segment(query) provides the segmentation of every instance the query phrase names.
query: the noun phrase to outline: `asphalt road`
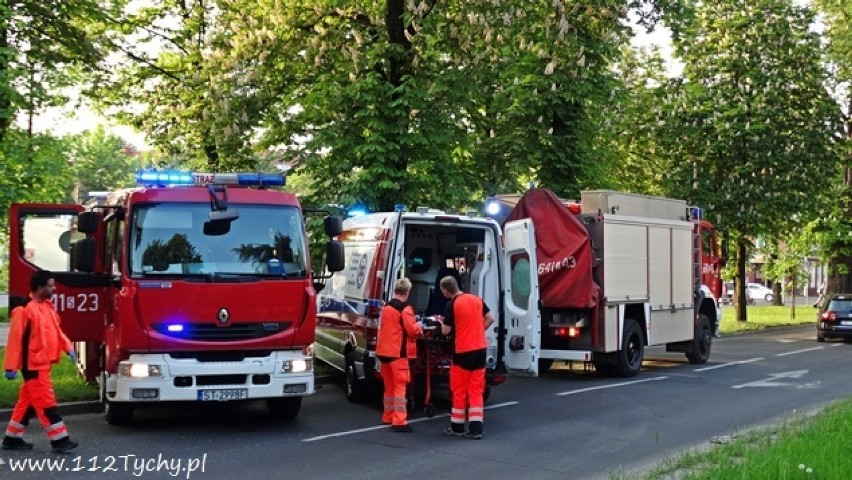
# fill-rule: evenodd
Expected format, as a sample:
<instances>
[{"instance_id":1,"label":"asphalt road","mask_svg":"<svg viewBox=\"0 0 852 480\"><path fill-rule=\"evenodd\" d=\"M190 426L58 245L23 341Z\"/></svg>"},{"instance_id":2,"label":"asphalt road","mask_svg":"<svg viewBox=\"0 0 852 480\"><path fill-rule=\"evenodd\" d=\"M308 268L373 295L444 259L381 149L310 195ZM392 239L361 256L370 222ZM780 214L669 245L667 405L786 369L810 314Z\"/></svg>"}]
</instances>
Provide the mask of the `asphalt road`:
<instances>
[{"instance_id":1,"label":"asphalt road","mask_svg":"<svg viewBox=\"0 0 852 480\"><path fill-rule=\"evenodd\" d=\"M486 410L485 437L482 441L445 437L441 432L448 423L446 403L438 403L439 415L427 419L420 410L411 413L414 434L394 433L380 424L379 406L348 404L340 384L327 384L306 401L296 421L270 422L263 404L182 405L139 411L135 425L119 428L106 425L98 413L66 417L71 435L81 441L81 447L67 455L50 454L42 433L33 427L28 437L37 444L33 452L0 452L2 478L46 478L45 464L36 472L33 463L7 476L3 469L12 469L12 461L65 460L51 478L208 478L212 479L313 478L375 479L404 477L416 479L586 479L607 478L613 472L637 472L686 449L707 444L714 436L735 434L747 428L785 419L852 393L847 364L852 345L834 342L816 343L812 326L763 333L732 336L715 340L709 364L690 366L682 355L651 349L641 373L632 379L601 378L591 372L561 367L539 379L511 377L507 383L494 389Z\"/></svg>"}]
</instances>

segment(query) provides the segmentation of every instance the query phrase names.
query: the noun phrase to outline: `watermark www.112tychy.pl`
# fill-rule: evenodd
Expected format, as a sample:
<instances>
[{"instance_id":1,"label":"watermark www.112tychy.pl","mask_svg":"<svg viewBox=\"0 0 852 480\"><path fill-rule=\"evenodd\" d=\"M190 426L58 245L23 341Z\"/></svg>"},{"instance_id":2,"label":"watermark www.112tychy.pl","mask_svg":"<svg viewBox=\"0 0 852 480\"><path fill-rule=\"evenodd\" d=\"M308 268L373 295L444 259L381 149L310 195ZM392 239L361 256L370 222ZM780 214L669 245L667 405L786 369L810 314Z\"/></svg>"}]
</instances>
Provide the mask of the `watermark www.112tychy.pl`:
<instances>
[{"instance_id":1,"label":"watermark www.112tychy.pl","mask_svg":"<svg viewBox=\"0 0 852 480\"><path fill-rule=\"evenodd\" d=\"M192 458L169 458L160 453L155 457L147 457L130 454L121 455L89 456L78 456L63 458L24 458L8 457L4 459L0 458L0 471L7 467L10 472L39 472L43 473L74 472L90 472L128 474L138 477L151 473L165 473L172 477L190 479L194 473L206 473L207 453L201 456Z\"/></svg>"}]
</instances>

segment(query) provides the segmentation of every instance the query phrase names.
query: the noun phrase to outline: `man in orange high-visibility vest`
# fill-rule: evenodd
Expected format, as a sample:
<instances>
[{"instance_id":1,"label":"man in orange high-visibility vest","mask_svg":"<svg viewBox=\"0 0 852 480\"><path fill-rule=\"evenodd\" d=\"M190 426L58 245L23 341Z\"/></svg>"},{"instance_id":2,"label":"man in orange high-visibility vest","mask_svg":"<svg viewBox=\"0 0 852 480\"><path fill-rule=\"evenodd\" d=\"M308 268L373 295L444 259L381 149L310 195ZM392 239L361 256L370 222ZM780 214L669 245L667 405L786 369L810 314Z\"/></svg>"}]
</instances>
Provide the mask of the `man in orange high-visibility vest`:
<instances>
[{"instance_id":1,"label":"man in orange high-visibility vest","mask_svg":"<svg viewBox=\"0 0 852 480\"><path fill-rule=\"evenodd\" d=\"M483 434L485 374L487 342L485 332L493 323L494 319L489 309L481 299L475 295L461 292L456 279L451 275L440 280L441 292L449 299L442 325L442 333L446 335L455 330L454 351L450 373L450 386L452 393L452 401L450 425L444 432L452 436L464 436L474 439L481 439ZM465 422L468 428L465 433Z\"/></svg>"},{"instance_id":2,"label":"man in orange high-visibility vest","mask_svg":"<svg viewBox=\"0 0 852 480\"><path fill-rule=\"evenodd\" d=\"M391 424L392 431L406 433L413 431L408 423L406 390L410 379L410 361L417 357L416 337L422 334L422 327L417 323L412 307L406 302L413 284L406 278L401 278L395 283L394 296L382 309L376 348L376 355L382 364L380 370L384 385L384 399L383 423Z\"/></svg>"},{"instance_id":3,"label":"man in orange high-visibility vest","mask_svg":"<svg viewBox=\"0 0 852 480\"><path fill-rule=\"evenodd\" d=\"M33 445L22 438L31 412L34 411L46 432L54 452L68 451L79 446L68 435L66 426L58 412L50 374L52 364L57 363L65 351L76 364L76 355L70 342L60 328L60 318L53 306L51 298L55 290L55 284L52 274L46 271L38 271L32 274L30 300L25 306L13 309L4 362L5 378L13 381L20 369L24 380L2 442L2 448L8 450L30 450Z\"/></svg>"}]
</instances>

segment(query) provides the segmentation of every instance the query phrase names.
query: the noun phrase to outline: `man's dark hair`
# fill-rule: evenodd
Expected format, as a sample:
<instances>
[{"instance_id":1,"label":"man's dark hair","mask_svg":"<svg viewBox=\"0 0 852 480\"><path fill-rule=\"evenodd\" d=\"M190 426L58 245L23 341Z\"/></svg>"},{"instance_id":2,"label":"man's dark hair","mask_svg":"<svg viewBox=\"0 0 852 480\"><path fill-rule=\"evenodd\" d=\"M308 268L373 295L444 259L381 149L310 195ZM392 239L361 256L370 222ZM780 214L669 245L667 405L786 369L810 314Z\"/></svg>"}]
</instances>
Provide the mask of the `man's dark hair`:
<instances>
[{"instance_id":1,"label":"man's dark hair","mask_svg":"<svg viewBox=\"0 0 852 480\"><path fill-rule=\"evenodd\" d=\"M31 278L30 282L30 286L31 292L34 292L40 288L47 286L50 279L54 278L52 272L45 270L39 270L34 272Z\"/></svg>"}]
</instances>

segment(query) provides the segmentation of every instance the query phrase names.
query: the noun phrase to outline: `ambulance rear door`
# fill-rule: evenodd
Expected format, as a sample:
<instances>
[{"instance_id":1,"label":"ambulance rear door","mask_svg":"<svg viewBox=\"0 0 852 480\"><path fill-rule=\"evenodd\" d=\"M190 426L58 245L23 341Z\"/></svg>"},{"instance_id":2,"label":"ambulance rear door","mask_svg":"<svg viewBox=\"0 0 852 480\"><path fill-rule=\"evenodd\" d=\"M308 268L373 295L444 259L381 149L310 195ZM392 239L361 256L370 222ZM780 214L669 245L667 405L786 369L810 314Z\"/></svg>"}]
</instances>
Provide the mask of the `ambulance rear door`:
<instances>
[{"instance_id":1,"label":"ambulance rear door","mask_svg":"<svg viewBox=\"0 0 852 480\"><path fill-rule=\"evenodd\" d=\"M504 230L504 266L503 270L504 300L503 330L506 334L504 340L504 362L508 371L523 376L538 376L538 362L540 346L540 330L539 291L534 229L532 220L527 218L505 223Z\"/></svg>"}]
</instances>

